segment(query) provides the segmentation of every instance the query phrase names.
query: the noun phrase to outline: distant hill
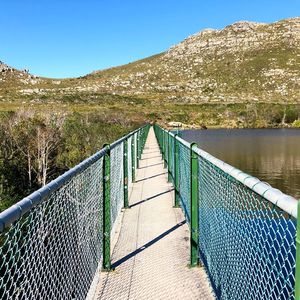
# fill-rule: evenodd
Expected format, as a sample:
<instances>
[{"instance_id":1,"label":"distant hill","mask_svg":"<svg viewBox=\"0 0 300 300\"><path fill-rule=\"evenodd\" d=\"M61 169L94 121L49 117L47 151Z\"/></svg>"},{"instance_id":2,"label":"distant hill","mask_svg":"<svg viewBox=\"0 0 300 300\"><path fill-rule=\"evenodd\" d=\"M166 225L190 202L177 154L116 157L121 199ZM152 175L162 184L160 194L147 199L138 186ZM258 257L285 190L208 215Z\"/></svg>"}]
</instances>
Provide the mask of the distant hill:
<instances>
[{"instance_id":1,"label":"distant hill","mask_svg":"<svg viewBox=\"0 0 300 300\"><path fill-rule=\"evenodd\" d=\"M293 18L270 24L265 24L242 21L233 24L221 30L207 29L189 37L177 45L170 48L167 52L123 66L93 73L86 77L95 89L110 91L123 94L131 94L157 98L174 101L199 103L211 101L216 102L242 102L246 101L279 102L283 101L296 102L300 101L300 18Z\"/></svg>"},{"instance_id":2,"label":"distant hill","mask_svg":"<svg viewBox=\"0 0 300 300\"><path fill-rule=\"evenodd\" d=\"M23 69L25 70L19 70L8 65L1 61L0 62L0 87L8 87L11 85L14 87L19 85L26 84L30 84L35 85L38 81L38 80L37 76L29 74L29 70Z\"/></svg>"},{"instance_id":3,"label":"distant hill","mask_svg":"<svg viewBox=\"0 0 300 300\"><path fill-rule=\"evenodd\" d=\"M147 99L194 103L215 102L243 102L247 101L270 102L300 102L300 18L292 18L270 24L266 24L243 21L232 24L221 30L207 29L191 36L163 53L122 66L94 72L83 77L70 79L58 80L34 77L26 71L19 71L0 62L0 97L5 101L4 90L9 99L11 92L19 98L38 92L45 95L49 93L55 98L56 94L64 93L73 95L80 93L112 93L122 95L141 97Z\"/></svg>"}]
</instances>

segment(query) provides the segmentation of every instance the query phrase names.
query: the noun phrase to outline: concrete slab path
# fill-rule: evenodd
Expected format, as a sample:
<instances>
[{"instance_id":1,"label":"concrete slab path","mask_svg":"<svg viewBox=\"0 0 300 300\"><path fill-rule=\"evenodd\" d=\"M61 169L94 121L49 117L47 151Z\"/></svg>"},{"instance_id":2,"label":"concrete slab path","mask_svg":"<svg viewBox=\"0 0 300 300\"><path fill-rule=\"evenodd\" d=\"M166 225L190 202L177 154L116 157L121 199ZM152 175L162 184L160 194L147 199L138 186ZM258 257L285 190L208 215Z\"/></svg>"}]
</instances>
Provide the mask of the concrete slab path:
<instances>
[{"instance_id":1,"label":"concrete slab path","mask_svg":"<svg viewBox=\"0 0 300 300\"><path fill-rule=\"evenodd\" d=\"M184 299L215 299L213 295L204 269L200 267L194 268L189 268L189 230L180 208L173 208L174 202L174 193L172 185L167 182L167 172L164 168L158 145L152 127L149 133L136 178L136 182L132 186L129 202L130 208L124 211L119 236L112 253L112 262L114 270L109 272L102 272L95 299L100 300L119 300L127 299L131 300Z\"/></svg>"}]
</instances>

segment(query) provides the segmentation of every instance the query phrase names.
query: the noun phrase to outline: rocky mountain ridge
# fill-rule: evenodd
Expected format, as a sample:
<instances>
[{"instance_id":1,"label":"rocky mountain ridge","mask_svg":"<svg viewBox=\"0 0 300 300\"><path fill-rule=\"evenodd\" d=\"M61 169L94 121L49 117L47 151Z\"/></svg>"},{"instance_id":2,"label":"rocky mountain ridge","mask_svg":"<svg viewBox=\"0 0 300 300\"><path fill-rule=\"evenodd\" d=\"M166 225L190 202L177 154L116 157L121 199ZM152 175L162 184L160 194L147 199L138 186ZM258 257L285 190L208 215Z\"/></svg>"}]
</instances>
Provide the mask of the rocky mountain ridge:
<instances>
[{"instance_id":1,"label":"rocky mountain ridge","mask_svg":"<svg viewBox=\"0 0 300 300\"><path fill-rule=\"evenodd\" d=\"M96 71L80 78L57 80L42 78L32 78L30 74L20 73L14 78L10 76L4 76L0 71L0 95L5 91L7 99L14 97L21 98L25 96L39 101L42 94L45 99L60 100L66 95L75 98L83 94L87 100L92 99L93 95L108 94L142 98L148 101L161 101L181 103L213 103L220 102L230 103L257 102L296 103L300 102L300 18L292 18L269 24L241 21L219 30L207 29L193 35L163 53L122 66L100 71Z\"/></svg>"},{"instance_id":2,"label":"rocky mountain ridge","mask_svg":"<svg viewBox=\"0 0 300 300\"><path fill-rule=\"evenodd\" d=\"M19 70L8 65L1 61L0 62L0 84L9 86L8 85L11 83L15 83L19 81L20 84L30 84L34 85L34 84L38 83L39 80L37 76L33 75L31 75L27 69Z\"/></svg>"},{"instance_id":3,"label":"rocky mountain ridge","mask_svg":"<svg viewBox=\"0 0 300 300\"><path fill-rule=\"evenodd\" d=\"M242 21L228 26L221 30L206 29L189 37L180 43L172 47L166 52L158 56L117 68L94 73L91 77L95 76L103 89L114 90L120 93L150 96L152 94L162 99L187 102L226 101L232 102L241 101L298 101L299 96L298 89L300 82L300 18L293 18L270 24L266 24Z\"/></svg>"}]
</instances>

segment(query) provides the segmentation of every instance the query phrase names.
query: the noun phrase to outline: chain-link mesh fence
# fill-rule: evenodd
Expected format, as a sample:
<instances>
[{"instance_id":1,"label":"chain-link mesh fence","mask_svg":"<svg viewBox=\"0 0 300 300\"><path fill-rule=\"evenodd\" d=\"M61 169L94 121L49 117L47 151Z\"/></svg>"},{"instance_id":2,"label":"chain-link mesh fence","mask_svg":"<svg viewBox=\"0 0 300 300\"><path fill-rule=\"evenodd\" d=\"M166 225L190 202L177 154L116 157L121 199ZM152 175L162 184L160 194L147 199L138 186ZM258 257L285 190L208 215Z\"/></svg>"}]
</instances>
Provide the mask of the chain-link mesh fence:
<instances>
[{"instance_id":1,"label":"chain-link mesh fence","mask_svg":"<svg viewBox=\"0 0 300 300\"><path fill-rule=\"evenodd\" d=\"M170 146L169 153L170 153L169 162L170 178L172 183L174 183L175 165L175 160L174 162L175 154L174 156L175 150L175 139L174 137L170 135L169 138L169 148Z\"/></svg>"},{"instance_id":2,"label":"chain-link mesh fence","mask_svg":"<svg viewBox=\"0 0 300 300\"><path fill-rule=\"evenodd\" d=\"M178 158L179 168L179 184L178 188L180 201L181 202L181 206L184 212L186 218L189 223L190 221L190 210L191 212L190 199L191 187L190 166L191 162L190 161L190 149L185 145L181 143L179 143L178 148L178 154L179 160Z\"/></svg>"},{"instance_id":3,"label":"chain-link mesh fence","mask_svg":"<svg viewBox=\"0 0 300 300\"><path fill-rule=\"evenodd\" d=\"M128 184L129 186L132 182L132 151L131 149L132 137L129 137L128 140L128 145L127 150L128 154L127 158L128 156Z\"/></svg>"},{"instance_id":4,"label":"chain-link mesh fence","mask_svg":"<svg viewBox=\"0 0 300 300\"><path fill-rule=\"evenodd\" d=\"M32 209L1 235L1 241L0 254L1 258L0 269L0 289L1 299L83 299L86 295L101 258L102 246L102 233L101 229L103 220L102 207L102 158L101 158L54 193L47 199Z\"/></svg>"},{"instance_id":5,"label":"chain-link mesh fence","mask_svg":"<svg viewBox=\"0 0 300 300\"><path fill-rule=\"evenodd\" d=\"M181 206L189 223L191 215L191 176L198 176L198 235L199 239L198 244L199 258L206 270L217 299L228 300L239 299L276 300L295 299L296 238L297 212L297 201L250 176L214 158L200 149L196 150L198 161L198 174L192 174L190 144L177 137L178 149L178 159L174 162L179 168L177 192L179 196ZM160 146L167 154L166 141L167 131L155 125L155 132ZM176 176L175 171L171 167L172 176ZM253 184L244 184L247 180Z\"/></svg>"},{"instance_id":6,"label":"chain-link mesh fence","mask_svg":"<svg viewBox=\"0 0 300 300\"><path fill-rule=\"evenodd\" d=\"M134 154L134 158L132 162L134 169L136 168L137 164L136 160L137 154L137 134L135 134L132 136L133 142Z\"/></svg>"},{"instance_id":7,"label":"chain-link mesh fence","mask_svg":"<svg viewBox=\"0 0 300 300\"><path fill-rule=\"evenodd\" d=\"M110 199L111 221L111 229L113 229L116 220L123 206L124 202L124 188L123 181L124 183L123 162L123 144L121 143L115 147L111 150L110 159Z\"/></svg>"},{"instance_id":8,"label":"chain-link mesh fence","mask_svg":"<svg viewBox=\"0 0 300 300\"><path fill-rule=\"evenodd\" d=\"M168 165L168 133L166 132L164 132L164 159L167 165Z\"/></svg>"},{"instance_id":9,"label":"chain-link mesh fence","mask_svg":"<svg viewBox=\"0 0 300 300\"><path fill-rule=\"evenodd\" d=\"M284 212L280 209L203 158L198 157L199 167L199 250L200 258L205 266L218 299L263 299L294 299L296 236L296 219Z\"/></svg>"},{"instance_id":10,"label":"chain-link mesh fence","mask_svg":"<svg viewBox=\"0 0 300 300\"><path fill-rule=\"evenodd\" d=\"M0 299L84 299L89 295L93 295L91 288L98 275L103 259L103 251L108 248L103 242L107 240L107 235L104 240L104 228L112 228L124 202L124 186L127 182L124 178L124 143L132 138L133 133L112 144L110 152L107 147L39 190L0 214ZM150 126L145 126L140 129L143 138L139 146L143 147ZM131 154L127 165L131 172ZM107 211L105 203L111 203ZM105 167L107 159L109 168Z\"/></svg>"}]
</instances>

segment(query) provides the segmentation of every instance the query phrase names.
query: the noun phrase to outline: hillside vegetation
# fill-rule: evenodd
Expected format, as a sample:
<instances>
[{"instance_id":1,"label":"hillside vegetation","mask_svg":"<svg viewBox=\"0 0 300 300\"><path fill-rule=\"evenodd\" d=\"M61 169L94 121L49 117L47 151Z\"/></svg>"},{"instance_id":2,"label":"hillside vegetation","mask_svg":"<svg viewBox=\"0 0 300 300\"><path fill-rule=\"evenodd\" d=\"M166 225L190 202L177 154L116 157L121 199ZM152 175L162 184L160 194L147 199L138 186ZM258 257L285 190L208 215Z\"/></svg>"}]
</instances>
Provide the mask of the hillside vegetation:
<instances>
[{"instance_id":1,"label":"hillside vegetation","mask_svg":"<svg viewBox=\"0 0 300 300\"><path fill-rule=\"evenodd\" d=\"M62 108L72 111L104 110L108 115L117 112L127 118L130 110L130 116L141 122L148 121L157 121L163 123L178 121L191 126L224 127L252 127L285 126L299 118L300 86L300 18L292 18L269 24L264 24L244 21L235 23L220 30L207 29L191 36L163 53L118 67L94 72L83 77L58 80L33 76L25 71L19 71L0 63L0 110L16 110L22 107L41 107L49 106Z\"/></svg>"}]
</instances>

